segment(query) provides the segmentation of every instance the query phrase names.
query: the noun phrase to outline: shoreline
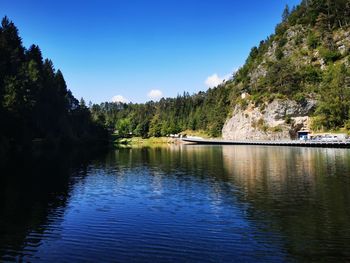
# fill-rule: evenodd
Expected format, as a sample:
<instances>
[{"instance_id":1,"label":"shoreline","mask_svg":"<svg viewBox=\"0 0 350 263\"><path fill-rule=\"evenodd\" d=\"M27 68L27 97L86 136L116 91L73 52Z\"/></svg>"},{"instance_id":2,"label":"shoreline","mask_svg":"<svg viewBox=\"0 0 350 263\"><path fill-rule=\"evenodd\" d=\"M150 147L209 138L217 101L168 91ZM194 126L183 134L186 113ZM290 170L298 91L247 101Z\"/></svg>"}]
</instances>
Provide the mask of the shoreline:
<instances>
[{"instance_id":1,"label":"shoreline","mask_svg":"<svg viewBox=\"0 0 350 263\"><path fill-rule=\"evenodd\" d=\"M274 146L281 146L304 147L308 147L331 148L350 148L350 141L312 141L308 140L304 141L297 140L293 141L294 140L276 141L257 141L259 140L253 141L236 141L232 140L212 139L201 139L181 138L184 142L201 145L251 145Z\"/></svg>"},{"instance_id":2,"label":"shoreline","mask_svg":"<svg viewBox=\"0 0 350 263\"><path fill-rule=\"evenodd\" d=\"M161 137L155 137L145 138L137 137L133 137L131 138L119 138L114 140L113 142L114 146L118 148L131 147L145 147L160 146L181 144L185 143L180 139L182 138Z\"/></svg>"}]
</instances>

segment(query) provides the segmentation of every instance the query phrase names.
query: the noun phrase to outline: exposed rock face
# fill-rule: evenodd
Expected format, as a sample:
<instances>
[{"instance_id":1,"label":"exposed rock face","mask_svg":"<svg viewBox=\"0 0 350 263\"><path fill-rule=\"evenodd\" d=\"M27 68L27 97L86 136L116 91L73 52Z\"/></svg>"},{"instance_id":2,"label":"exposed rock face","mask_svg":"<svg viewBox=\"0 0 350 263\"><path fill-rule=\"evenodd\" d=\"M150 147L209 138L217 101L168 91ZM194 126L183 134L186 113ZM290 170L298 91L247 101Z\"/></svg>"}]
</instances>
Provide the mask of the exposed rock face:
<instances>
[{"instance_id":1,"label":"exposed rock face","mask_svg":"<svg viewBox=\"0 0 350 263\"><path fill-rule=\"evenodd\" d=\"M337 48L342 55L346 54L350 46L350 32L348 31L342 32L344 31L340 31L335 34L334 42L335 40L336 46Z\"/></svg>"},{"instance_id":2,"label":"exposed rock face","mask_svg":"<svg viewBox=\"0 0 350 263\"><path fill-rule=\"evenodd\" d=\"M223 138L229 140L278 140L295 138L297 135L297 131L304 127L308 128L309 122L309 115L314 109L316 104L316 100L308 100L303 103L297 103L296 101L288 100L274 100L274 101L266 105L264 109L250 105L246 109L242 109L241 106L236 106L233 111L233 116L227 120L222 130Z\"/></svg>"}]
</instances>

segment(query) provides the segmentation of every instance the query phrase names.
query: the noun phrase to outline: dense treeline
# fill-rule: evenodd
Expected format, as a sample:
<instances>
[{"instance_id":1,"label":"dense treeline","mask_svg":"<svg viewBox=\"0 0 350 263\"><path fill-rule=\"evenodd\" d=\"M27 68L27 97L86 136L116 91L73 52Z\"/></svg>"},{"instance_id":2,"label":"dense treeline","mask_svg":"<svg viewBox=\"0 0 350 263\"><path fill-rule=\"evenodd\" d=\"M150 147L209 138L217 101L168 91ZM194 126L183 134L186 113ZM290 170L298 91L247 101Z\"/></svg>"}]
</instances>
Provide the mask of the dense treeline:
<instances>
[{"instance_id":1,"label":"dense treeline","mask_svg":"<svg viewBox=\"0 0 350 263\"><path fill-rule=\"evenodd\" d=\"M95 105L91 108L93 117L96 121L118 131L120 135L125 136L129 134L146 137L153 136L162 136L187 130L204 130L212 136L220 136L223 125L234 105L239 104L243 106L253 102L257 106L263 106L274 99L292 99L302 103L307 99L318 99L318 105L314 115L313 128L317 130L334 129L345 127L350 128L350 69L350 48L341 54L337 48L334 36L336 31L349 32L350 18L350 0L303 0L300 5L291 9L287 6L282 15L282 22L276 26L275 33L260 43L258 47L253 47L244 66L228 81L213 89L190 96L186 93L176 98L163 99L158 102L150 102L143 104L122 104L104 103L100 105ZM250 93L249 101L240 98L243 92ZM289 29L293 29L290 37Z\"/></svg>"},{"instance_id":2,"label":"dense treeline","mask_svg":"<svg viewBox=\"0 0 350 263\"><path fill-rule=\"evenodd\" d=\"M158 102L148 102L144 104L135 104L105 103L98 105L94 104L91 108L93 118L98 122L106 125L111 129L117 130L120 136L126 136L130 134L134 136L150 137L152 136L156 137L174 134L187 130L205 130L212 136L220 136L222 127L227 117L229 111L230 101L229 97L230 89L225 86L221 86L204 92L200 92L191 96L187 92L174 98L163 98Z\"/></svg>"},{"instance_id":3,"label":"dense treeline","mask_svg":"<svg viewBox=\"0 0 350 263\"><path fill-rule=\"evenodd\" d=\"M16 26L6 17L2 19L0 30L0 118L1 122L0 137L0 148L3 153L10 150L29 148L36 142L48 142L56 144L93 141L106 138L107 134L104 128L92 121L89 109L78 101L67 88L62 72L54 69L53 63L47 59L43 60L39 46L33 45L27 50L23 45Z\"/></svg>"},{"instance_id":4,"label":"dense treeline","mask_svg":"<svg viewBox=\"0 0 350 263\"><path fill-rule=\"evenodd\" d=\"M303 0L300 5L291 9L287 6L283 13L281 23L276 26L275 33L252 49L243 67L234 75L233 79L207 91L191 95L185 93L174 98L164 98L157 102L153 101L141 104L106 103L91 105L88 109L83 101L79 103L68 89L61 72L54 69L51 60L43 60L39 47L33 45L28 50L24 48L15 26L7 18L3 19L0 31L0 117L1 121L0 140L1 149L29 145L37 139L60 142L65 141L90 141L106 136L103 126L111 131L117 130L120 136L163 136L187 130L203 130L212 136L220 136L223 125L233 106L239 104L243 106L252 103L259 107L275 99L293 99L301 103L308 99L316 99L318 103L314 114L313 128L318 130L327 129L350 128L350 47L345 45L345 49L341 53L335 37L349 32L350 20L350 0ZM240 98L243 91L250 94L249 100Z\"/></svg>"},{"instance_id":5,"label":"dense treeline","mask_svg":"<svg viewBox=\"0 0 350 263\"><path fill-rule=\"evenodd\" d=\"M322 24L326 28L330 30L337 28L347 27L350 23L350 2L347 0L303 0L301 4L297 7L293 8L291 13L286 9L283 14L283 22L288 21L290 25L300 24L313 26L317 24Z\"/></svg>"}]
</instances>

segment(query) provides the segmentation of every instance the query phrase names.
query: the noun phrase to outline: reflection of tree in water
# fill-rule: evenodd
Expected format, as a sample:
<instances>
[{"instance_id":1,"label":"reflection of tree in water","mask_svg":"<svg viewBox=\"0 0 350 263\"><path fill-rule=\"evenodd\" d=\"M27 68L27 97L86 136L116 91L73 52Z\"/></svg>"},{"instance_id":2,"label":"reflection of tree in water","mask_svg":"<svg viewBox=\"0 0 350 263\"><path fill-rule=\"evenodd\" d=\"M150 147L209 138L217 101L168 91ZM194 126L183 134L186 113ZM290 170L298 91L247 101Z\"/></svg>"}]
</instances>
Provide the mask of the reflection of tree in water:
<instances>
[{"instance_id":1,"label":"reflection of tree in water","mask_svg":"<svg viewBox=\"0 0 350 263\"><path fill-rule=\"evenodd\" d=\"M189 204L201 194L196 192L199 188L200 190L208 189L209 198L204 200L210 208L212 213L217 215L217 219L224 221L229 219L221 214L220 210L228 206L234 210L240 211L239 215L231 215L232 220L236 220L240 216L246 214L249 206L244 200L238 202L242 192L238 190L236 186L232 184L224 165L222 147L218 146L209 147L207 146L189 146L182 146L151 148L137 149L121 149L115 152L109 163L113 163L112 159L120 163L119 167L127 166L128 168L143 169L147 169L149 174L153 175L153 179L152 183L155 190L166 189L175 185L180 188L188 194ZM244 219L242 220L250 225L246 231L240 229L241 225L236 225L235 230L244 232L243 236L248 235L249 231L260 229L260 225L258 220L252 220L248 223ZM265 246L266 251L272 248L279 255L280 240L276 237L275 243L271 242ZM269 236L267 234L254 237L257 243L263 244ZM122 167L118 174L122 174L123 169ZM233 231L229 226L227 231ZM204 186L198 188L198 185L206 185Z\"/></svg>"},{"instance_id":2,"label":"reflection of tree in water","mask_svg":"<svg viewBox=\"0 0 350 263\"><path fill-rule=\"evenodd\" d=\"M258 242L265 242L258 236L275 235L267 242L274 242L274 236L283 240L284 247L294 259L303 260L329 261L335 258L344 259L350 256L350 226L350 212L348 208L350 204L350 152L346 150L272 147L217 146L213 147L201 146L176 146L170 147L135 149L122 149L112 152L103 159L102 171L113 174L120 183L131 178L123 174L146 170L152 176L150 188L160 192L168 187L179 187L188 189L189 199L196 194L196 184L201 183L208 186L212 212L223 207L219 202L223 202L242 211L246 216L247 221L256 227ZM96 163L89 165L89 158L82 157L78 160L72 162L75 158L62 154L41 159L14 162L1 170L0 185L0 259L4 259L5 254L19 260L27 254L36 254L25 250L29 248L35 250L46 237L59 233L50 228L58 225L66 209L70 193L76 182L85 183L80 177L88 173L89 167L96 168ZM282 240L276 240L276 246L280 245Z\"/></svg>"},{"instance_id":3,"label":"reflection of tree in water","mask_svg":"<svg viewBox=\"0 0 350 263\"><path fill-rule=\"evenodd\" d=\"M169 176L175 171L179 174L178 179L186 180L186 176L195 176L207 180L209 176L215 181L211 185L213 194L225 195L226 202L230 200L230 195L234 195L230 201L234 202L238 199L252 221L258 224L261 230L267 233L280 233L284 240L286 249L292 257L301 260L320 260L345 259L350 257L350 188L350 151L342 149L320 149L304 148L225 146L221 147L191 146L174 147L164 147L156 149L130 150L119 150L115 155L116 160L129 167L139 167L143 165L147 170L162 171L156 176ZM157 180L158 186L163 180ZM225 184L215 183L216 180Z\"/></svg>"},{"instance_id":4,"label":"reflection of tree in water","mask_svg":"<svg viewBox=\"0 0 350 263\"><path fill-rule=\"evenodd\" d=\"M274 147L223 147L224 164L229 180L244 191L243 200L252 205L250 212L251 216L270 218L269 228L279 231L284 234L288 251L299 259L328 260L335 258L348 258L350 254L350 213L349 209L350 201L350 152L342 149L321 149Z\"/></svg>"},{"instance_id":5,"label":"reflection of tree in water","mask_svg":"<svg viewBox=\"0 0 350 263\"><path fill-rule=\"evenodd\" d=\"M79 171L80 176L86 170L87 163L82 161L88 156L76 155L69 153L58 153L52 156L43 155L36 158L27 156L9 162L1 167L0 186L0 260L12 260L19 261L26 255L33 254L24 250L25 246L28 249L33 250L40 245L42 237L46 235L50 235L50 224L53 221L61 220L69 196L69 192L72 173Z\"/></svg>"},{"instance_id":6,"label":"reflection of tree in water","mask_svg":"<svg viewBox=\"0 0 350 263\"><path fill-rule=\"evenodd\" d=\"M147 168L156 170L160 169L164 172L170 172L174 171L179 172L193 173L193 175L207 175L208 172L219 176L223 175L222 156L222 151L221 147L210 147L174 145L174 146L157 147L134 149L120 149L110 155L108 159L109 164L113 165L118 164L119 168L128 167L132 168L146 166Z\"/></svg>"}]
</instances>

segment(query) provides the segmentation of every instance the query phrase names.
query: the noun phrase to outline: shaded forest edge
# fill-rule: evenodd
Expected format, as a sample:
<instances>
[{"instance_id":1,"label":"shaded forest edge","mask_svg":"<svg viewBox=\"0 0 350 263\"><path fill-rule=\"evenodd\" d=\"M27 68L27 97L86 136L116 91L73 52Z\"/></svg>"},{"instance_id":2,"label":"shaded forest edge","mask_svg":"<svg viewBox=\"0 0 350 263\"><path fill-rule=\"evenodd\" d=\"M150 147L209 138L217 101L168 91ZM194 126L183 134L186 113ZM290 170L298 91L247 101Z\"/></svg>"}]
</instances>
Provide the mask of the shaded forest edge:
<instances>
[{"instance_id":1,"label":"shaded forest edge","mask_svg":"<svg viewBox=\"0 0 350 263\"><path fill-rule=\"evenodd\" d=\"M52 61L48 59L43 60L40 48L34 44L27 49L23 45L17 29L13 22L4 16L1 23L0 32L0 118L1 122L0 135L0 156L5 156L12 152L16 153L39 148L52 148L90 145L103 146L108 140L107 128L92 120L90 111L83 100L79 102L68 89L61 70L55 70Z\"/></svg>"},{"instance_id":2,"label":"shaded forest edge","mask_svg":"<svg viewBox=\"0 0 350 263\"><path fill-rule=\"evenodd\" d=\"M349 29L350 21L350 0L304 0L297 6L292 8L286 7L282 15L282 21L275 27L275 32L257 46L252 48L246 62L238 71L233 73L231 78L214 88L191 95L185 92L175 98L164 98L157 102L152 101L141 104L106 103L91 105L90 109L94 120L112 130L116 130L121 137L135 136L146 137L159 137L182 132L187 130L204 132L213 137L220 137L226 120L232 117L233 109L238 106L244 109L251 105L263 112L269 103L275 100L292 100L303 106L309 99L317 102L314 111L310 113L312 130L316 131L345 130L350 131L350 33ZM291 116L285 116L285 123L289 122ZM242 98L242 94L248 94L247 98Z\"/></svg>"}]
</instances>

